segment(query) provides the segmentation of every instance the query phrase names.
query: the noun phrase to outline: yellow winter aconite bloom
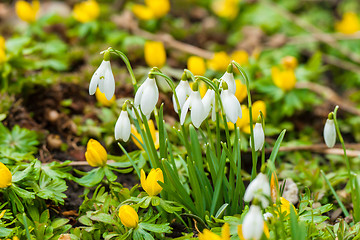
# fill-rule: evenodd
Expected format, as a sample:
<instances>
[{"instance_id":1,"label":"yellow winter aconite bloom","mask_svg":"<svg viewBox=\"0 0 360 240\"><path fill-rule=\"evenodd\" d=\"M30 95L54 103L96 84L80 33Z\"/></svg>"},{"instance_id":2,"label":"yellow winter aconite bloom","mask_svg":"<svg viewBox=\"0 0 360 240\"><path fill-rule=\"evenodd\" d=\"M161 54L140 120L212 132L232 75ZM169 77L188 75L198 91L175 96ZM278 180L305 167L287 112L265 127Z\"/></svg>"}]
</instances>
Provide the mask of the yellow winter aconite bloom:
<instances>
[{"instance_id":1,"label":"yellow winter aconite bloom","mask_svg":"<svg viewBox=\"0 0 360 240\"><path fill-rule=\"evenodd\" d=\"M95 93L96 98L98 102L99 102L104 106L111 106L115 101L116 100L115 95L109 100L107 100L106 96L105 98L105 94L100 91L98 87Z\"/></svg>"},{"instance_id":2,"label":"yellow winter aconite bloom","mask_svg":"<svg viewBox=\"0 0 360 240\"><path fill-rule=\"evenodd\" d=\"M216 71L226 71L227 68L231 60L229 56L226 52L222 51L220 52L218 52L214 53L214 55L212 59L208 60L208 62L207 63L209 68Z\"/></svg>"},{"instance_id":3,"label":"yellow winter aconite bloom","mask_svg":"<svg viewBox=\"0 0 360 240\"><path fill-rule=\"evenodd\" d=\"M86 23L94 20L99 16L100 10L99 4L94 0L89 0L75 4L73 11L73 15L76 20L82 23Z\"/></svg>"},{"instance_id":4,"label":"yellow winter aconite bloom","mask_svg":"<svg viewBox=\"0 0 360 240\"><path fill-rule=\"evenodd\" d=\"M344 34L353 34L359 31L360 31L360 21L358 15L353 12L348 12L344 13L342 20L336 23L335 26L336 31L340 32Z\"/></svg>"},{"instance_id":5,"label":"yellow winter aconite bloom","mask_svg":"<svg viewBox=\"0 0 360 240\"><path fill-rule=\"evenodd\" d=\"M3 210L0 214L0 220L3 216L4 218L4 216L6 212L6 210Z\"/></svg>"},{"instance_id":6,"label":"yellow winter aconite bloom","mask_svg":"<svg viewBox=\"0 0 360 240\"><path fill-rule=\"evenodd\" d=\"M239 10L239 4L240 0L215 0L212 5L212 9L217 16L225 18L230 20L234 19L237 15Z\"/></svg>"},{"instance_id":7,"label":"yellow winter aconite bloom","mask_svg":"<svg viewBox=\"0 0 360 240\"><path fill-rule=\"evenodd\" d=\"M241 80L237 79L235 80L236 88L235 95L237 99L238 99L240 103L241 102L247 97L247 92L246 85L241 82Z\"/></svg>"},{"instance_id":8,"label":"yellow winter aconite bloom","mask_svg":"<svg viewBox=\"0 0 360 240\"><path fill-rule=\"evenodd\" d=\"M87 144L87 150L85 153L85 157L89 165L93 167L101 167L106 165L107 159L107 153L104 147L97 141L93 139L90 139Z\"/></svg>"},{"instance_id":9,"label":"yellow winter aconite bloom","mask_svg":"<svg viewBox=\"0 0 360 240\"><path fill-rule=\"evenodd\" d=\"M242 50L236 50L238 51L234 51L231 55L231 59L235 61L241 65L245 65L248 64L249 60L249 55L246 51Z\"/></svg>"},{"instance_id":10,"label":"yellow winter aconite bloom","mask_svg":"<svg viewBox=\"0 0 360 240\"><path fill-rule=\"evenodd\" d=\"M149 196L155 196L159 194L162 190L162 188L158 183L157 181L164 182L164 179L162 170L159 168L155 169L151 169L150 173L148 174L147 179L143 169L141 169L141 185L142 187L146 192Z\"/></svg>"},{"instance_id":11,"label":"yellow winter aconite bloom","mask_svg":"<svg viewBox=\"0 0 360 240\"><path fill-rule=\"evenodd\" d=\"M0 188L5 188L11 185L12 177L12 175L9 169L1 162L0 163L0 177L1 175L0 182Z\"/></svg>"},{"instance_id":12,"label":"yellow winter aconite bloom","mask_svg":"<svg viewBox=\"0 0 360 240\"><path fill-rule=\"evenodd\" d=\"M202 232L204 233L199 233L198 238L199 236L199 240L230 240L230 227L228 223L225 223L222 228L221 235L222 236L216 235L218 234L213 233L209 230L206 229Z\"/></svg>"},{"instance_id":13,"label":"yellow winter aconite bloom","mask_svg":"<svg viewBox=\"0 0 360 240\"><path fill-rule=\"evenodd\" d=\"M166 54L164 46L162 42L154 41L148 41L145 43L144 50L145 60L148 66L152 67L156 67L160 68L165 64L166 60Z\"/></svg>"},{"instance_id":14,"label":"yellow winter aconite bloom","mask_svg":"<svg viewBox=\"0 0 360 240\"><path fill-rule=\"evenodd\" d=\"M264 117L266 117L266 105L264 101L261 100L255 101L252 106L252 117L255 122L260 115L260 111L262 112Z\"/></svg>"},{"instance_id":15,"label":"yellow winter aconite bloom","mask_svg":"<svg viewBox=\"0 0 360 240\"><path fill-rule=\"evenodd\" d=\"M239 225L238 226L238 235L240 240L251 240L249 239L245 239L242 232L242 224L241 224ZM268 240L270 236L270 234L267 224L264 222L263 232L265 235Z\"/></svg>"},{"instance_id":16,"label":"yellow winter aconite bloom","mask_svg":"<svg viewBox=\"0 0 360 240\"><path fill-rule=\"evenodd\" d=\"M145 0L145 5L138 4L134 4L132 8L132 10L136 17L143 20L157 19L162 17L166 15L169 12L170 8L170 1L168 0Z\"/></svg>"},{"instance_id":17,"label":"yellow winter aconite bloom","mask_svg":"<svg viewBox=\"0 0 360 240\"><path fill-rule=\"evenodd\" d=\"M127 227L130 228L136 228L138 224L139 220L138 214L137 213L134 208L128 205L124 205L120 207L119 212L119 216L122 224Z\"/></svg>"},{"instance_id":18,"label":"yellow winter aconite bloom","mask_svg":"<svg viewBox=\"0 0 360 240\"><path fill-rule=\"evenodd\" d=\"M205 74L206 70L206 65L204 59L198 56L192 56L188 58L187 65L188 69L195 75L201 75L201 76Z\"/></svg>"},{"instance_id":19,"label":"yellow winter aconite bloom","mask_svg":"<svg viewBox=\"0 0 360 240\"><path fill-rule=\"evenodd\" d=\"M281 63L285 69L295 69L297 67L298 63L297 59L295 57L291 56L287 56L283 58L282 57Z\"/></svg>"},{"instance_id":20,"label":"yellow winter aconite bloom","mask_svg":"<svg viewBox=\"0 0 360 240\"><path fill-rule=\"evenodd\" d=\"M149 127L153 142L154 142L155 147L156 151L159 147L159 133L155 128L155 126L153 120L149 119L148 122ZM134 125L131 125L132 140L133 140L135 144L139 149L144 150L141 144L143 144L143 140L141 137L141 135L137 130ZM139 142L140 140L140 144Z\"/></svg>"},{"instance_id":21,"label":"yellow winter aconite bloom","mask_svg":"<svg viewBox=\"0 0 360 240\"><path fill-rule=\"evenodd\" d=\"M20 239L16 236L14 236L12 240L18 240Z\"/></svg>"},{"instance_id":22,"label":"yellow winter aconite bloom","mask_svg":"<svg viewBox=\"0 0 360 240\"><path fill-rule=\"evenodd\" d=\"M0 64L5 62L6 60L5 45L5 40L1 35L0 38Z\"/></svg>"},{"instance_id":23,"label":"yellow winter aconite bloom","mask_svg":"<svg viewBox=\"0 0 360 240\"><path fill-rule=\"evenodd\" d=\"M285 91L288 91L294 88L296 83L296 78L295 73L293 69L286 69L280 70L278 67L274 66L273 68L272 66L271 73L272 79L275 85Z\"/></svg>"},{"instance_id":24,"label":"yellow winter aconite bloom","mask_svg":"<svg viewBox=\"0 0 360 240\"><path fill-rule=\"evenodd\" d=\"M15 10L18 17L22 20L29 23L35 22L36 18L36 16L40 8L40 2L36 0L31 2L31 5L29 2L22 0L20 0L15 3Z\"/></svg>"},{"instance_id":25,"label":"yellow winter aconite bloom","mask_svg":"<svg viewBox=\"0 0 360 240\"><path fill-rule=\"evenodd\" d=\"M283 215L284 213L286 217L287 216L290 214L290 206L291 206L296 214L297 214L297 212L294 206L295 205L293 205L286 199L282 197L280 197L280 210ZM277 204L274 204L274 208L276 205ZM276 211L275 212L278 214Z\"/></svg>"}]
</instances>

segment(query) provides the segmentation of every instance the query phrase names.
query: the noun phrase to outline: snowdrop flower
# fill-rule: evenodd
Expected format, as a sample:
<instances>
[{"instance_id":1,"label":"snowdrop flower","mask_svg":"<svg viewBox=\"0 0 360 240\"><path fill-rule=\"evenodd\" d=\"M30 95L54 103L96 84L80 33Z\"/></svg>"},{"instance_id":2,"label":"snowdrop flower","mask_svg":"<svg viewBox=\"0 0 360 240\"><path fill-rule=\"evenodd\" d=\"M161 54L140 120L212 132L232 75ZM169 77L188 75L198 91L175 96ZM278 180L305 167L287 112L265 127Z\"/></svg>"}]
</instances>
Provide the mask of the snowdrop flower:
<instances>
[{"instance_id":1,"label":"snowdrop flower","mask_svg":"<svg viewBox=\"0 0 360 240\"><path fill-rule=\"evenodd\" d=\"M336 140L336 131L334 122L333 117L333 113L330 113L328 118L326 121L324 128L324 133L323 131L324 138L326 145L330 148L334 147Z\"/></svg>"},{"instance_id":2,"label":"snowdrop flower","mask_svg":"<svg viewBox=\"0 0 360 240\"><path fill-rule=\"evenodd\" d=\"M155 107L157 102L158 102L159 96L159 92L156 83L155 77L150 74L149 75L149 76L145 81L140 87L136 93L135 96L134 103L135 107L136 107L140 106L140 110L141 110L143 114L149 118L151 113Z\"/></svg>"},{"instance_id":3,"label":"snowdrop flower","mask_svg":"<svg viewBox=\"0 0 360 240\"><path fill-rule=\"evenodd\" d=\"M254 129L254 139L255 151L260 151L263 147L265 139L264 131L261 123L256 123ZM250 138L250 147L251 145L251 136Z\"/></svg>"},{"instance_id":4,"label":"snowdrop flower","mask_svg":"<svg viewBox=\"0 0 360 240\"><path fill-rule=\"evenodd\" d=\"M267 221L274 217L272 213L267 212L263 214L263 216L265 220L266 221Z\"/></svg>"},{"instance_id":5,"label":"snowdrop flower","mask_svg":"<svg viewBox=\"0 0 360 240\"><path fill-rule=\"evenodd\" d=\"M124 103L122 110L118 119L115 126L115 138L116 140L120 139L126 142L127 142L130 136L131 131L131 127L130 120L128 116L128 112L126 110L126 106Z\"/></svg>"},{"instance_id":6,"label":"snowdrop flower","mask_svg":"<svg viewBox=\"0 0 360 240\"><path fill-rule=\"evenodd\" d=\"M223 91L221 93L221 99L224 110L228 121L229 121L235 124L238 119L238 118L242 118L242 112L241 107L239 102L233 93L228 89L226 81L222 83L223 87Z\"/></svg>"},{"instance_id":7,"label":"snowdrop flower","mask_svg":"<svg viewBox=\"0 0 360 240\"><path fill-rule=\"evenodd\" d=\"M232 64L229 64L229 65L226 72L225 71L224 75L219 79L226 82L228 86L229 91L233 94L235 94L236 90L236 84L235 79L233 73L233 68Z\"/></svg>"},{"instance_id":8,"label":"snowdrop flower","mask_svg":"<svg viewBox=\"0 0 360 240\"><path fill-rule=\"evenodd\" d=\"M185 120L186 115L189 109L191 109L191 120L193 124L196 128L199 128L201 124L204 119L205 110L204 107L200 94L198 90L198 84L196 81L193 85L193 90L190 95L190 96L185 102L182 109L181 108L181 113L180 124L183 125Z\"/></svg>"},{"instance_id":9,"label":"snowdrop flower","mask_svg":"<svg viewBox=\"0 0 360 240\"><path fill-rule=\"evenodd\" d=\"M192 90L191 89L186 77L186 73L184 72L181 79L180 83L178 85L175 90L179 102L180 108L181 110L186 100L190 95ZM175 112L178 113L178 110L176 102L175 95L173 95L172 98Z\"/></svg>"},{"instance_id":10,"label":"snowdrop flower","mask_svg":"<svg viewBox=\"0 0 360 240\"><path fill-rule=\"evenodd\" d=\"M269 201L268 199L270 196L270 185L266 175L262 173L258 173L260 174L250 183L245 192L244 199L245 202L249 202L255 198L261 202L263 208L265 208L269 205Z\"/></svg>"},{"instance_id":11,"label":"snowdrop flower","mask_svg":"<svg viewBox=\"0 0 360 240\"><path fill-rule=\"evenodd\" d=\"M215 121L215 91L211 89L208 89L205 95L202 99L202 104L203 102L205 112L204 117L205 119L209 114L211 110L212 113L212 120Z\"/></svg>"},{"instance_id":12,"label":"snowdrop flower","mask_svg":"<svg viewBox=\"0 0 360 240\"><path fill-rule=\"evenodd\" d=\"M244 238L247 239L252 239L259 240L263 234L264 222L260 207L255 205L252 205L249 210L244 219L242 226L242 233Z\"/></svg>"},{"instance_id":13,"label":"snowdrop flower","mask_svg":"<svg viewBox=\"0 0 360 240\"><path fill-rule=\"evenodd\" d=\"M99 86L100 91L105 94L105 96L109 101L113 97L115 90L115 80L111 69L110 60L110 53L107 49L104 54L104 59L98 69L96 70L91 79L89 87L89 94L91 95L95 94L97 87Z\"/></svg>"}]
</instances>

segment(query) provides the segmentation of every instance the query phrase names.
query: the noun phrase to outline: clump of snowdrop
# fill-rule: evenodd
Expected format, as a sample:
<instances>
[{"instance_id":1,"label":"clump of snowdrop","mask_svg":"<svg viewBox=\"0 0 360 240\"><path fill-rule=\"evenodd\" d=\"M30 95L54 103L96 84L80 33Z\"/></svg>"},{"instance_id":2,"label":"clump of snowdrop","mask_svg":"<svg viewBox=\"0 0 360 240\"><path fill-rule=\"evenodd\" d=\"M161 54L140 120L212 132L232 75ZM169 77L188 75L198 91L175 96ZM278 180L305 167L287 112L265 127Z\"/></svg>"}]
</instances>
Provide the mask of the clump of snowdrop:
<instances>
[{"instance_id":1,"label":"clump of snowdrop","mask_svg":"<svg viewBox=\"0 0 360 240\"><path fill-rule=\"evenodd\" d=\"M135 94L134 105L136 108L140 107L140 109L145 116L149 119L151 113L155 107L157 102L158 102L159 97L159 93L158 88L156 84L155 76L150 72L148 77Z\"/></svg>"},{"instance_id":2,"label":"clump of snowdrop","mask_svg":"<svg viewBox=\"0 0 360 240\"><path fill-rule=\"evenodd\" d=\"M265 136L263 128L261 123L259 122L258 121L255 125L254 130L254 145L255 151L261 151L263 147L265 139ZM251 145L251 136L250 138L250 147Z\"/></svg>"},{"instance_id":3,"label":"clump of snowdrop","mask_svg":"<svg viewBox=\"0 0 360 240\"><path fill-rule=\"evenodd\" d=\"M242 112L240 104L238 100L228 87L228 85L225 81L223 82L222 83L222 89L223 89L220 96L225 114L228 121L229 121L235 124L238 119L238 118L242 118Z\"/></svg>"},{"instance_id":4,"label":"clump of snowdrop","mask_svg":"<svg viewBox=\"0 0 360 240\"><path fill-rule=\"evenodd\" d=\"M242 226L242 234L245 239L253 239L258 240L262 237L264 228L264 222L260 207L256 205L252 205L249 210L248 212L245 216Z\"/></svg>"},{"instance_id":5,"label":"clump of snowdrop","mask_svg":"<svg viewBox=\"0 0 360 240\"><path fill-rule=\"evenodd\" d=\"M226 82L228 86L228 90L233 94L235 94L236 90L236 82L233 73L233 68L232 64L229 64L227 68L227 70L221 78L220 77L221 83Z\"/></svg>"},{"instance_id":6,"label":"clump of snowdrop","mask_svg":"<svg viewBox=\"0 0 360 240\"><path fill-rule=\"evenodd\" d=\"M260 174L250 183L245 192L244 199L245 202L249 202L253 200L254 199L261 202L262 207L265 208L269 205L270 191L270 185L268 179L266 175L262 173L258 173Z\"/></svg>"},{"instance_id":7,"label":"clump of snowdrop","mask_svg":"<svg viewBox=\"0 0 360 240\"><path fill-rule=\"evenodd\" d=\"M98 69L96 70L91 79L89 87L89 94L91 95L95 94L97 87L99 87L100 92L104 93L107 100L111 100L114 95L115 91L115 81L114 76L112 72L110 61L110 53L109 49L103 52L104 54L103 60Z\"/></svg>"},{"instance_id":8,"label":"clump of snowdrop","mask_svg":"<svg viewBox=\"0 0 360 240\"><path fill-rule=\"evenodd\" d=\"M332 111L328 116L328 120L327 118L324 128L323 136L324 134L324 140L327 146L330 148L334 147L336 140L336 132L333 113Z\"/></svg>"},{"instance_id":9,"label":"clump of snowdrop","mask_svg":"<svg viewBox=\"0 0 360 240\"><path fill-rule=\"evenodd\" d=\"M198 82L195 82L192 86L192 90L190 95L185 102L182 107L181 112L180 124L183 125L185 121L186 115L189 110L191 110L191 120L193 124L196 128L199 128L204 119L205 112L204 105L202 101L198 87Z\"/></svg>"},{"instance_id":10,"label":"clump of snowdrop","mask_svg":"<svg viewBox=\"0 0 360 240\"><path fill-rule=\"evenodd\" d=\"M179 103L180 107L181 110L186 100L190 95L192 91L189 84L187 77L185 72L184 72L181 78L181 80L175 90ZM172 98L175 112L178 113L178 109L175 97L175 95L174 93Z\"/></svg>"},{"instance_id":11,"label":"clump of snowdrop","mask_svg":"<svg viewBox=\"0 0 360 240\"><path fill-rule=\"evenodd\" d=\"M116 123L114 132L115 134L115 138L116 140L120 139L126 142L127 142L130 136L131 130L131 125L127 110L126 109L126 103L124 103L122 109L122 110Z\"/></svg>"}]
</instances>

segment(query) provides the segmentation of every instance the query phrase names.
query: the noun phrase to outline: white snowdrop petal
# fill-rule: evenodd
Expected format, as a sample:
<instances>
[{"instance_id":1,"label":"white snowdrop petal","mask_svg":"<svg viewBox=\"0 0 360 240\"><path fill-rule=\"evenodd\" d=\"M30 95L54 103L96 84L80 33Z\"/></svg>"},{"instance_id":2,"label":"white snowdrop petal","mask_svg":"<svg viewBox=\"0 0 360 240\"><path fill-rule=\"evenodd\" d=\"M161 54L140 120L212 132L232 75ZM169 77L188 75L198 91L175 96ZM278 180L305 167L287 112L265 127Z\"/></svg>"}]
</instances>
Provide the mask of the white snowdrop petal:
<instances>
[{"instance_id":1,"label":"white snowdrop petal","mask_svg":"<svg viewBox=\"0 0 360 240\"><path fill-rule=\"evenodd\" d=\"M158 89L156 85L155 79L149 79L149 81L143 91L142 98L141 96L140 108L144 115L150 115L154 108L155 108L157 101L158 103L159 94Z\"/></svg>"},{"instance_id":2,"label":"white snowdrop petal","mask_svg":"<svg viewBox=\"0 0 360 240\"><path fill-rule=\"evenodd\" d=\"M336 131L334 121L333 119L327 119L326 124L325 122L324 130L323 135L324 133L324 138L326 145L330 148L334 147L334 146L336 142Z\"/></svg>"},{"instance_id":3,"label":"white snowdrop petal","mask_svg":"<svg viewBox=\"0 0 360 240\"><path fill-rule=\"evenodd\" d=\"M249 210L244 219L242 226L243 237L246 239L254 239L259 240L261 237L263 233L264 222L261 211L260 207L255 205L252 205Z\"/></svg>"},{"instance_id":4,"label":"white snowdrop petal","mask_svg":"<svg viewBox=\"0 0 360 240\"><path fill-rule=\"evenodd\" d=\"M136 107L140 105L141 100L143 92L147 84L147 82L149 78L147 78L144 82L138 89L135 95L134 100L134 104Z\"/></svg>"},{"instance_id":5,"label":"white snowdrop petal","mask_svg":"<svg viewBox=\"0 0 360 240\"><path fill-rule=\"evenodd\" d=\"M99 79L98 78L94 78L94 76L93 76L90 82L89 89L89 94L91 95L95 94L97 87Z\"/></svg>"},{"instance_id":6,"label":"white snowdrop petal","mask_svg":"<svg viewBox=\"0 0 360 240\"><path fill-rule=\"evenodd\" d=\"M241 113L241 109L240 104L236 97L227 90L223 90L221 94L221 99L225 113L227 117L232 123L236 123L237 120Z\"/></svg>"},{"instance_id":7,"label":"white snowdrop petal","mask_svg":"<svg viewBox=\"0 0 360 240\"><path fill-rule=\"evenodd\" d=\"M208 89L204 97L203 96L202 101L204 108L204 114L206 115L205 118L207 117L211 109L214 108L213 103L215 100L215 91L211 89Z\"/></svg>"},{"instance_id":8,"label":"white snowdrop petal","mask_svg":"<svg viewBox=\"0 0 360 240\"><path fill-rule=\"evenodd\" d=\"M203 104L201 100L201 97L198 91L192 96L194 96L191 101L191 118L192 122L196 128L199 128L201 124L204 119L204 108Z\"/></svg>"},{"instance_id":9,"label":"white snowdrop petal","mask_svg":"<svg viewBox=\"0 0 360 240\"><path fill-rule=\"evenodd\" d=\"M268 179L266 175L262 173L259 173L257 177L249 184L245 192L244 199L245 202L249 202L253 200L253 198L257 198L258 199L262 202L262 206L265 208L268 206L269 202L267 198L268 197L270 197L270 185Z\"/></svg>"},{"instance_id":10,"label":"white snowdrop petal","mask_svg":"<svg viewBox=\"0 0 360 240\"><path fill-rule=\"evenodd\" d=\"M223 76L222 75L221 80L225 81L226 82L228 86L228 90L233 94L235 94L236 90L236 85L233 73L231 73L225 72Z\"/></svg>"},{"instance_id":11,"label":"white snowdrop petal","mask_svg":"<svg viewBox=\"0 0 360 240\"><path fill-rule=\"evenodd\" d=\"M125 111L121 111L120 115L116 123L115 128L115 138L116 140L121 139L126 142L127 141L128 141L130 136L131 130L130 119L129 121L128 113Z\"/></svg>"},{"instance_id":12,"label":"white snowdrop petal","mask_svg":"<svg viewBox=\"0 0 360 240\"><path fill-rule=\"evenodd\" d=\"M109 67L110 68L106 69L105 75L105 79L103 80L104 84L104 93L107 100L109 100L114 96L115 90L115 81L114 76L111 69L110 62L108 61L106 62L109 62Z\"/></svg>"},{"instance_id":13,"label":"white snowdrop petal","mask_svg":"<svg viewBox=\"0 0 360 240\"><path fill-rule=\"evenodd\" d=\"M255 151L258 151L262 149L264 144L265 137L263 129L261 123L256 123L254 129L254 139Z\"/></svg>"},{"instance_id":14,"label":"white snowdrop petal","mask_svg":"<svg viewBox=\"0 0 360 240\"><path fill-rule=\"evenodd\" d=\"M100 79L103 75L104 77L104 61L105 63L104 59L98 68L94 73L91 79L89 87L89 94L92 95L96 92L96 90L97 86L100 84Z\"/></svg>"},{"instance_id":15,"label":"white snowdrop petal","mask_svg":"<svg viewBox=\"0 0 360 240\"><path fill-rule=\"evenodd\" d=\"M182 109L181 110L180 124L183 125L185 121L186 115L189 109L190 105L191 97L192 97L190 94L190 96L185 102Z\"/></svg>"},{"instance_id":16,"label":"white snowdrop petal","mask_svg":"<svg viewBox=\"0 0 360 240\"><path fill-rule=\"evenodd\" d=\"M191 92L191 89L189 85L188 81L180 81L179 85L176 87L175 91L178 98L179 103L180 107L181 110L182 108L182 107L186 100L189 96ZM176 105L175 95L173 95L173 103L175 112L178 113L177 104Z\"/></svg>"}]
</instances>

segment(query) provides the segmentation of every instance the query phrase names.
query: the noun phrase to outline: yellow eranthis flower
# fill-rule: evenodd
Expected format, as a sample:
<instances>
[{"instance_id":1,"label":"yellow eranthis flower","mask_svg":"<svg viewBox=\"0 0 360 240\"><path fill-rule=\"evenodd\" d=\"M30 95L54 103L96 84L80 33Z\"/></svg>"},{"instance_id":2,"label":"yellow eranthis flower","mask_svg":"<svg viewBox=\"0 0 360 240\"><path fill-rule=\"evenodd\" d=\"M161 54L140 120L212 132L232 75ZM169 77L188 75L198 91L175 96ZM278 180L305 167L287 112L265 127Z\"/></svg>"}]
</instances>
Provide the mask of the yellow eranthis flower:
<instances>
[{"instance_id":1,"label":"yellow eranthis flower","mask_svg":"<svg viewBox=\"0 0 360 240\"><path fill-rule=\"evenodd\" d=\"M5 38L2 36L0 36L0 49L5 49Z\"/></svg>"},{"instance_id":2,"label":"yellow eranthis flower","mask_svg":"<svg viewBox=\"0 0 360 240\"><path fill-rule=\"evenodd\" d=\"M149 119L148 122L149 128L155 147L156 151L159 147L159 133L155 128L155 126L153 120ZM139 149L144 150L141 144L143 144L143 139L141 138L141 134L139 133L134 125L131 125L132 140L133 140L135 144ZM138 141L139 139L140 143Z\"/></svg>"},{"instance_id":3,"label":"yellow eranthis flower","mask_svg":"<svg viewBox=\"0 0 360 240\"><path fill-rule=\"evenodd\" d=\"M104 147L97 141L93 139L90 139L87 144L87 150L85 153L85 157L89 165L93 167L101 167L106 165L107 159L107 153Z\"/></svg>"},{"instance_id":4,"label":"yellow eranthis flower","mask_svg":"<svg viewBox=\"0 0 360 240\"><path fill-rule=\"evenodd\" d=\"M139 4L134 4L132 8L132 12L133 12L135 16L142 20L147 20L154 19L154 15L152 11L149 7Z\"/></svg>"},{"instance_id":5,"label":"yellow eranthis flower","mask_svg":"<svg viewBox=\"0 0 360 240\"><path fill-rule=\"evenodd\" d=\"M250 239L245 239L243 235L242 228L242 224L238 225L238 235L240 240L252 240ZM265 235L268 240L270 237L270 233L267 225L265 221L264 223L263 232Z\"/></svg>"},{"instance_id":6,"label":"yellow eranthis flower","mask_svg":"<svg viewBox=\"0 0 360 240\"><path fill-rule=\"evenodd\" d=\"M360 31L360 21L358 15L353 12L348 12L344 13L342 20L336 23L335 26L336 31L340 32L344 34L353 34L359 31Z\"/></svg>"},{"instance_id":7,"label":"yellow eranthis flower","mask_svg":"<svg viewBox=\"0 0 360 240\"><path fill-rule=\"evenodd\" d=\"M199 233L198 238L199 236L199 240L230 240L230 227L228 223L225 223L222 228L221 232L221 236L220 236L216 234L211 232L210 230L206 229L202 232L204 233Z\"/></svg>"},{"instance_id":8,"label":"yellow eranthis flower","mask_svg":"<svg viewBox=\"0 0 360 240\"><path fill-rule=\"evenodd\" d=\"M236 88L235 95L237 99L238 99L240 103L241 102L247 97L247 92L246 85L241 82L241 80L237 79L235 80Z\"/></svg>"},{"instance_id":9,"label":"yellow eranthis flower","mask_svg":"<svg viewBox=\"0 0 360 240\"><path fill-rule=\"evenodd\" d=\"M296 78L295 73L293 69L288 69L280 70L278 67L274 66L271 70L272 79L275 85L285 91L288 91L294 88L296 83Z\"/></svg>"},{"instance_id":10,"label":"yellow eranthis flower","mask_svg":"<svg viewBox=\"0 0 360 240\"><path fill-rule=\"evenodd\" d=\"M207 63L209 68L216 71L226 71L229 64L231 60L227 53L223 51L222 52L218 52L214 53L214 55L212 59L208 60L208 62Z\"/></svg>"},{"instance_id":11,"label":"yellow eranthis flower","mask_svg":"<svg viewBox=\"0 0 360 240\"><path fill-rule=\"evenodd\" d=\"M160 68L165 64L166 60L166 54L164 46L162 42L154 41L148 41L145 43L144 50L145 60L148 66L152 67L156 67Z\"/></svg>"},{"instance_id":12,"label":"yellow eranthis flower","mask_svg":"<svg viewBox=\"0 0 360 240\"><path fill-rule=\"evenodd\" d=\"M7 57L6 59L6 54L4 49L0 49L0 64L5 63L3 62L7 62L6 61Z\"/></svg>"},{"instance_id":13,"label":"yellow eranthis flower","mask_svg":"<svg viewBox=\"0 0 360 240\"><path fill-rule=\"evenodd\" d=\"M20 0L15 3L15 10L18 17L22 20L29 23L35 22L36 18L36 16L40 8L40 2L36 0L31 3L28 2L23 0Z\"/></svg>"},{"instance_id":14,"label":"yellow eranthis flower","mask_svg":"<svg viewBox=\"0 0 360 240\"><path fill-rule=\"evenodd\" d=\"M145 4L150 8L155 18L160 18L164 16L169 12L170 8L170 4L169 0L145 0Z\"/></svg>"},{"instance_id":15,"label":"yellow eranthis flower","mask_svg":"<svg viewBox=\"0 0 360 240\"><path fill-rule=\"evenodd\" d=\"M12 175L9 169L1 162L0 163L0 177L1 175L0 182L0 188L5 188L11 185L12 179Z\"/></svg>"},{"instance_id":16,"label":"yellow eranthis flower","mask_svg":"<svg viewBox=\"0 0 360 240\"><path fill-rule=\"evenodd\" d=\"M162 188L158 183L157 181L164 182L164 179L162 170L159 168L155 169L151 169L150 173L148 174L147 179L143 169L141 169L141 185L142 187L149 196L155 196L159 194L162 190Z\"/></svg>"},{"instance_id":17,"label":"yellow eranthis flower","mask_svg":"<svg viewBox=\"0 0 360 240\"><path fill-rule=\"evenodd\" d=\"M188 69L195 75L201 75L201 76L205 74L206 70L206 65L204 59L198 56L192 56L188 58L187 65Z\"/></svg>"},{"instance_id":18,"label":"yellow eranthis flower","mask_svg":"<svg viewBox=\"0 0 360 240\"><path fill-rule=\"evenodd\" d=\"M82 2L75 4L73 11L73 15L76 20L82 23L86 23L94 20L99 16L100 10L99 4L94 0L90 0Z\"/></svg>"},{"instance_id":19,"label":"yellow eranthis flower","mask_svg":"<svg viewBox=\"0 0 360 240\"><path fill-rule=\"evenodd\" d=\"M236 50L238 51L234 51L231 55L231 59L235 61L241 65L245 65L248 64L249 60L249 55L246 51L242 50Z\"/></svg>"},{"instance_id":20,"label":"yellow eranthis flower","mask_svg":"<svg viewBox=\"0 0 360 240\"><path fill-rule=\"evenodd\" d=\"M4 216L6 212L6 210L2 210L4 211L1 211L0 216L0 220L3 216L4 218Z\"/></svg>"},{"instance_id":21,"label":"yellow eranthis flower","mask_svg":"<svg viewBox=\"0 0 360 240\"><path fill-rule=\"evenodd\" d=\"M124 205L120 207L119 212L119 216L122 224L127 227L130 228L136 228L138 224L139 220L138 214L137 213L134 208L128 205Z\"/></svg>"},{"instance_id":22,"label":"yellow eranthis flower","mask_svg":"<svg viewBox=\"0 0 360 240\"><path fill-rule=\"evenodd\" d=\"M266 117L266 105L264 101L260 100L256 101L252 104L252 117L254 122L257 121L257 120L260 115L260 111L262 112L264 117Z\"/></svg>"},{"instance_id":23,"label":"yellow eranthis flower","mask_svg":"<svg viewBox=\"0 0 360 240\"><path fill-rule=\"evenodd\" d=\"M298 63L297 59L295 57L291 56L287 56L283 58L282 57L281 63L285 69L295 69L297 67Z\"/></svg>"},{"instance_id":24,"label":"yellow eranthis flower","mask_svg":"<svg viewBox=\"0 0 360 240\"><path fill-rule=\"evenodd\" d=\"M116 100L115 95L109 100L107 100L106 96L105 98L105 94L100 91L98 87L95 93L96 98L98 102L102 104L104 106L111 106L115 101Z\"/></svg>"},{"instance_id":25,"label":"yellow eranthis flower","mask_svg":"<svg viewBox=\"0 0 360 240\"><path fill-rule=\"evenodd\" d=\"M230 20L234 19L237 15L239 10L239 4L240 0L215 0L212 5L212 9L216 15Z\"/></svg>"},{"instance_id":26,"label":"yellow eranthis flower","mask_svg":"<svg viewBox=\"0 0 360 240\"><path fill-rule=\"evenodd\" d=\"M18 240L20 239L16 236L14 236L12 240Z\"/></svg>"},{"instance_id":27,"label":"yellow eranthis flower","mask_svg":"<svg viewBox=\"0 0 360 240\"><path fill-rule=\"evenodd\" d=\"M292 204L286 199L282 197L280 197L280 210L283 215L284 213L286 217L287 216L290 214L290 206L291 206L296 214L297 214L297 212L293 204ZM276 207L276 204L272 205L275 207ZM275 211L276 214L279 214L277 213L279 212Z\"/></svg>"}]
</instances>

